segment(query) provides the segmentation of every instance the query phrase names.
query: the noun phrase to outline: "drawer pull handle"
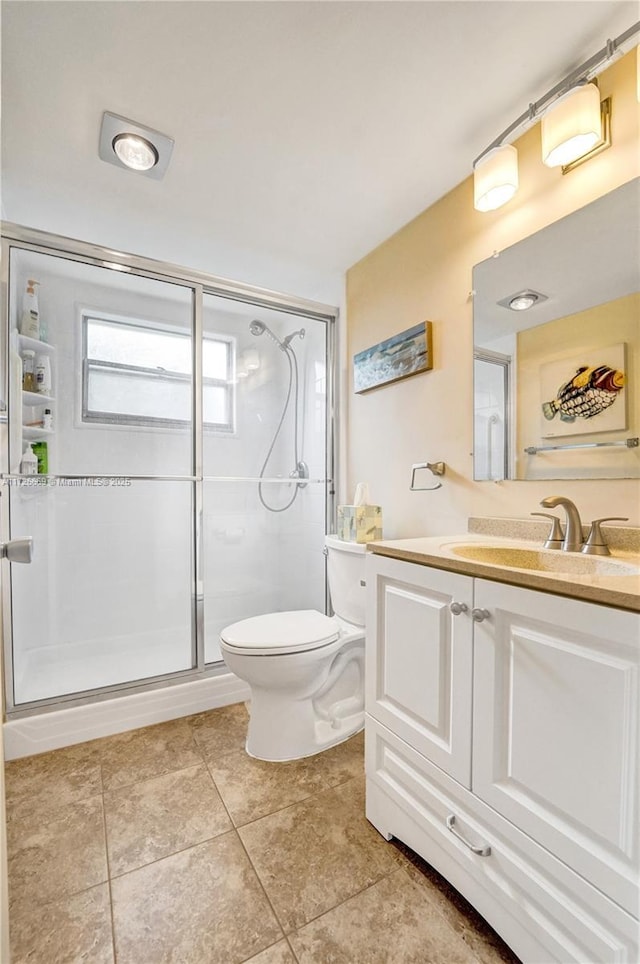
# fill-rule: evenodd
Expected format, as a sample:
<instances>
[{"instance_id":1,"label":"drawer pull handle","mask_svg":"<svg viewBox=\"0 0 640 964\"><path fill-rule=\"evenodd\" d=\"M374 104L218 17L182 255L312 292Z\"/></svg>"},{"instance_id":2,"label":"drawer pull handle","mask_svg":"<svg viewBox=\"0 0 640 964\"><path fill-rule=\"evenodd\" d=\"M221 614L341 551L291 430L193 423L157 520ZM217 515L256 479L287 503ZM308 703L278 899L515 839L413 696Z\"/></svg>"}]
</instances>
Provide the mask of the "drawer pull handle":
<instances>
[{"instance_id":1,"label":"drawer pull handle","mask_svg":"<svg viewBox=\"0 0 640 964\"><path fill-rule=\"evenodd\" d=\"M474 853L480 856L489 856L491 853L491 847L487 845L480 847L473 846L470 842L465 839L455 827L455 815L448 815L446 821L447 827L449 831Z\"/></svg>"},{"instance_id":2,"label":"drawer pull handle","mask_svg":"<svg viewBox=\"0 0 640 964\"><path fill-rule=\"evenodd\" d=\"M466 604L453 601L449 607L451 613L455 616L459 615L462 613L467 612L468 608Z\"/></svg>"},{"instance_id":3,"label":"drawer pull handle","mask_svg":"<svg viewBox=\"0 0 640 964\"><path fill-rule=\"evenodd\" d=\"M473 608L471 614L474 621L479 623L485 620L490 618L490 614L488 610L483 608Z\"/></svg>"}]
</instances>

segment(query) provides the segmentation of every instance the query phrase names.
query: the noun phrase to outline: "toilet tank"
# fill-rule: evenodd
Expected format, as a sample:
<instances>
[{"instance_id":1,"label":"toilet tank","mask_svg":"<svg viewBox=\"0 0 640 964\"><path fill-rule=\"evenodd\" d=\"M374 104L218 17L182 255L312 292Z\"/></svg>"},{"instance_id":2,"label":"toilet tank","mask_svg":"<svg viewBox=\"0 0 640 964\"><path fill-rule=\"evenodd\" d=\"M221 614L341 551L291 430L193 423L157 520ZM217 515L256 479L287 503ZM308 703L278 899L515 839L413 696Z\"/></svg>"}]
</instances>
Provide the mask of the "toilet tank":
<instances>
[{"instance_id":1,"label":"toilet tank","mask_svg":"<svg viewBox=\"0 0 640 964\"><path fill-rule=\"evenodd\" d=\"M324 538L327 549L327 572L332 605L336 615L350 623L359 626L365 626L366 589L363 584L365 576L365 559L366 545L343 541L336 536L328 535Z\"/></svg>"}]
</instances>

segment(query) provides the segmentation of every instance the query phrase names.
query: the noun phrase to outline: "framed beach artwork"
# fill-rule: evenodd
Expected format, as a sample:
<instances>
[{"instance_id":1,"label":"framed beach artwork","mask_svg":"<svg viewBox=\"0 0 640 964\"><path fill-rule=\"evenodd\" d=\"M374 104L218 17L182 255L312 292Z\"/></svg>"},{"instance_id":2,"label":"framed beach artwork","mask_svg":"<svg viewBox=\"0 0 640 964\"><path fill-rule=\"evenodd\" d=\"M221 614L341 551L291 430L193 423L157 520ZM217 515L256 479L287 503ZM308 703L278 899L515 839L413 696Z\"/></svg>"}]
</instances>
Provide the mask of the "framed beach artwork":
<instances>
[{"instance_id":1,"label":"framed beach artwork","mask_svg":"<svg viewBox=\"0 0 640 964\"><path fill-rule=\"evenodd\" d=\"M426 321L404 331L355 355L353 360L354 368L354 391L359 394L421 372L431 370L433 366L431 322Z\"/></svg>"},{"instance_id":2,"label":"framed beach artwork","mask_svg":"<svg viewBox=\"0 0 640 964\"><path fill-rule=\"evenodd\" d=\"M550 438L624 430L627 428L626 393L624 389L628 376L626 365L626 347L624 343L574 354L568 358L540 365L541 438Z\"/></svg>"}]
</instances>

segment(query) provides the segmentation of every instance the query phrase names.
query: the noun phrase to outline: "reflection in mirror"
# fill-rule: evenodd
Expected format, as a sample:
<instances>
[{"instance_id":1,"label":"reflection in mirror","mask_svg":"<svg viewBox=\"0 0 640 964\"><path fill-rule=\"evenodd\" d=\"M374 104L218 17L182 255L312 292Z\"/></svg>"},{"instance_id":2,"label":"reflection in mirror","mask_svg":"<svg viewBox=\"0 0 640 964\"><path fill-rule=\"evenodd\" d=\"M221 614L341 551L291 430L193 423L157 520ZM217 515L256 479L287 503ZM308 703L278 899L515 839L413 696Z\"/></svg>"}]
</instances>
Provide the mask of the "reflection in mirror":
<instances>
[{"instance_id":1,"label":"reflection in mirror","mask_svg":"<svg viewBox=\"0 0 640 964\"><path fill-rule=\"evenodd\" d=\"M474 479L640 478L640 258L638 222L640 179L634 180L474 267Z\"/></svg>"}]
</instances>

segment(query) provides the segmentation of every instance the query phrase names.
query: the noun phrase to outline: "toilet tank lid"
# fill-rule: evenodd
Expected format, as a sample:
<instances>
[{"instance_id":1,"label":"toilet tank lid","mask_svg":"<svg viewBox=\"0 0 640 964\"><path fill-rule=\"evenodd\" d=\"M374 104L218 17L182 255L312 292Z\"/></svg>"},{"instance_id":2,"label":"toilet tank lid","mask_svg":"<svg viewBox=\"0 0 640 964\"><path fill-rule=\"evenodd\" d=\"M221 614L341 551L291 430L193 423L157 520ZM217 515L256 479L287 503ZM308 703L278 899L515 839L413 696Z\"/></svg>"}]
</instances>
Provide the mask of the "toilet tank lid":
<instances>
[{"instance_id":1,"label":"toilet tank lid","mask_svg":"<svg viewBox=\"0 0 640 964\"><path fill-rule=\"evenodd\" d=\"M339 635L339 628L336 620L314 610L305 610L265 614L239 621L223 629L220 634L222 640L229 646L245 651L250 650L255 652L264 651L293 653L318 648L336 640Z\"/></svg>"},{"instance_id":2,"label":"toilet tank lid","mask_svg":"<svg viewBox=\"0 0 640 964\"><path fill-rule=\"evenodd\" d=\"M362 554L366 552L366 544L351 542L340 539L337 535L333 534L331 535L327 534L325 537L325 545L333 549L341 551L357 553Z\"/></svg>"}]
</instances>

